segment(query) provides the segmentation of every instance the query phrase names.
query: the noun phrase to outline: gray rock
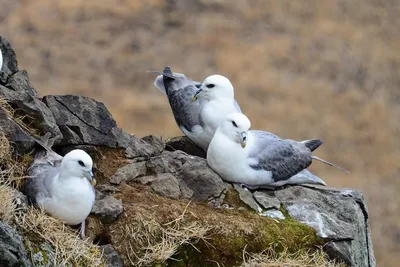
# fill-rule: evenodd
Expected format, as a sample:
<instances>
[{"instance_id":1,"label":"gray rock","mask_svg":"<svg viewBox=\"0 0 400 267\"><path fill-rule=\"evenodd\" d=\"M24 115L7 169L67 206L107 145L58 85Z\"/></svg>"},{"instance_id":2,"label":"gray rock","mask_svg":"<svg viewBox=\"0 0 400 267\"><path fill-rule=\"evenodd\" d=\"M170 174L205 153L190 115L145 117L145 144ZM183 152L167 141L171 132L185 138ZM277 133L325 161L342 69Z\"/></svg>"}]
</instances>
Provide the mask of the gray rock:
<instances>
[{"instance_id":1,"label":"gray rock","mask_svg":"<svg viewBox=\"0 0 400 267\"><path fill-rule=\"evenodd\" d=\"M186 184L186 183L181 180L180 179L179 184L182 198L186 199L190 199L192 198L194 193L192 189L189 188Z\"/></svg>"},{"instance_id":2,"label":"gray rock","mask_svg":"<svg viewBox=\"0 0 400 267\"><path fill-rule=\"evenodd\" d=\"M233 184L234 188L239 194L239 197L241 201L257 212L262 212L262 210L253 197L253 195L248 189L241 186L237 184Z\"/></svg>"},{"instance_id":3,"label":"gray rock","mask_svg":"<svg viewBox=\"0 0 400 267\"><path fill-rule=\"evenodd\" d=\"M151 176L146 176L137 178L136 181L137 181L143 184L148 185L151 187L154 192L161 196L166 197L173 199L177 199L179 198L181 194L179 182L175 176L169 173L162 173Z\"/></svg>"},{"instance_id":4,"label":"gray rock","mask_svg":"<svg viewBox=\"0 0 400 267\"><path fill-rule=\"evenodd\" d=\"M270 190L268 191L257 191L253 193L253 196L256 201L265 209L276 208L274 209L279 209L280 207L280 202L275 196L274 191Z\"/></svg>"},{"instance_id":5,"label":"gray rock","mask_svg":"<svg viewBox=\"0 0 400 267\"><path fill-rule=\"evenodd\" d=\"M164 150L165 144L161 139L157 137L152 135L149 135L142 138L142 140L146 142L148 144L155 148L160 153Z\"/></svg>"},{"instance_id":6,"label":"gray rock","mask_svg":"<svg viewBox=\"0 0 400 267\"><path fill-rule=\"evenodd\" d=\"M18 212L24 213L28 211L28 201L27 196L18 190L10 187L11 193L12 191L13 200L15 204L16 210Z\"/></svg>"},{"instance_id":7,"label":"gray rock","mask_svg":"<svg viewBox=\"0 0 400 267\"><path fill-rule=\"evenodd\" d=\"M166 143L165 149L169 151L171 151L180 150L185 152L190 155L206 158L206 152L196 145L188 138L185 136L180 136L178 137L174 137L168 140Z\"/></svg>"},{"instance_id":8,"label":"gray rock","mask_svg":"<svg viewBox=\"0 0 400 267\"><path fill-rule=\"evenodd\" d=\"M103 258L105 259L106 267L123 267L124 265L124 264L120 256L113 246L109 244L105 245L100 246L100 248L103 252Z\"/></svg>"},{"instance_id":9,"label":"gray rock","mask_svg":"<svg viewBox=\"0 0 400 267\"><path fill-rule=\"evenodd\" d=\"M98 191L96 191L96 199L91 211L91 213L95 214L95 215L99 216L102 223L110 223L117 219L119 215L123 212L123 205L121 200L117 199L113 196L104 194Z\"/></svg>"},{"instance_id":10,"label":"gray rock","mask_svg":"<svg viewBox=\"0 0 400 267\"><path fill-rule=\"evenodd\" d=\"M110 184L101 184L96 186L96 190L97 190L102 193L106 194L109 193L113 194L121 191L115 186Z\"/></svg>"},{"instance_id":11,"label":"gray rock","mask_svg":"<svg viewBox=\"0 0 400 267\"><path fill-rule=\"evenodd\" d=\"M156 147L155 147L143 140L134 136L123 131L119 128L116 127L112 129L112 133L117 141L117 147L125 149L125 156L130 159L141 157L148 159L147 158L160 154L163 151Z\"/></svg>"},{"instance_id":12,"label":"gray rock","mask_svg":"<svg viewBox=\"0 0 400 267\"><path fill-rule=\"evenodd\" d=\"M183 170L179 174L178 178L184 183L186 187L192 189L193 193L192 199L199 201L203 201L212 199L220 196L225 191L227 187L220 177L210 168L206 166L201 162L197 166L194 164L187 164Z\"/></svg>"},{"instance_id":13,"label":"gray rock","mask_svg":"<svg viewBox=\"0 0 400 267\"><path fill-rule=\"evenodd\" d=\"M57 144L62 145L79 144L102 145L108 147L117 147L115 136L111 135L111 130L116 127L116 123L107 109L104 104L87 97L67 95L63 95L61 96L47 96L43 97L43 101L50 109L63 135L63 139Z\"/></svg>"},{"instance_id":14,"label":"gray rock","mask_svg":"<svg viewBox=\"0 0 400 267\"><path fill-rule=\"evenodd\" d=\"M61 133L50 110L37 96L36 90L30 85L28 75L26 71L19 71L8 77L6 86L0 86L0 97L4 98L14 109L18 109L18 116L25 116L25 120L29 123L32 128L42 133L51 133L52 137L57 140L61 138Z\"/></svg>"},{"instance_id":15,"label":"gray rock","mask_svg":"<svg viewBox=\"0 0 400 267\"><path fill-rule=\"evenodd\" d=\"M6 223L0 221L0 266L4 267L25 266L31 266L31 265L28 259L26 251L24 246L22 237L18 234L16 230Z\"/></svg>"},{"instance_id":16,"label":"gray rock","mask_svg":"<svg viewBox=\"0 0 400 267\"><path fill-rule=\"evenodd\" d=\"M118 169L114 175L110 178L110 183L119 185L122 182L129 182L134 180L135 178L146 175L147 170L145 162L136 162L129 164L122 167Z\"/></svg>"},{"instance_id":17,"label":"gray rock","mask_svg":"<svg viewBox=\"0 0 400 267\"><path fill-rule=\"evenodd\" d=\"M146 165L147 169L150 174L165 173L177 173L182 170L182 166L183 164L186 160L187 155L183 153L175 152L164 151L161 155L154 157L150 158L146 163Z\"/></svg>"},{"instance_id":18,"label":"gray rock","mask_svg":"<svg viewBox=\"0 0 400 267\"><path fill-rule=\"evenodd\" d=\"M327 238L333 241L327 248L331 255L335 255L350 266L364 266L373 267L376 265L372 250L370 232L368 221L368 214L361 193L353 190L340 190L327 188L292 186L275 192L276 196L280 201L291 217L314 228L319 236L323 238Z\"/></svg>"},{"instance_id":19,"label":"gray rock","mask_svg":"<svg viewBox=\"0 0 400 267\"><path fill-rule=\"evenodd\" d=\"M275 209L269 209L271 210L267 210L261 213L260 215L274 219L277 219L284 220L285 218L284 214L280 211Z\"/></svg>"},{"instance_id":20,"label":"gray rock","mask_svg":"<svg viewBox=\"0 0 400 267\"><path fill-rule=\"evenodd\" d=\"M3 59L3 65L0 71L0 83L1 85L5 85L7 81L8 77L10 77L10 76L18 71L18 64L16 59L16 55L9 42L7 38L0 36L0 50L2 51Z\"/></svg>"},{"instance_id":21,"label":"gray rock","mask_svg":"<svg viewBox=\"0 0 400 267\"><path fill-rule=\"evenodd\" d=\"M5 133L7 137L11 142L14 148L17 153L22 154L26 153L32 149L35 145L35 141L25 130L9 117L5 110L0 107L0 125L1 131Z\"/></svg>"},{"instance_id":22,"label":"gray rock","mask_svg":"<svg viewBox=\"0 0 400 267\"><path fill-rule=\"evenodd\" d=\"M158 174L156 175L154 180L151 182L150 186L157 194L161 196L166 197L173 199L178 199L180 196L181 192L179 183L177 179L174 175L167 173L163 173L165 174Z\"/></svg>"}]
</instances>

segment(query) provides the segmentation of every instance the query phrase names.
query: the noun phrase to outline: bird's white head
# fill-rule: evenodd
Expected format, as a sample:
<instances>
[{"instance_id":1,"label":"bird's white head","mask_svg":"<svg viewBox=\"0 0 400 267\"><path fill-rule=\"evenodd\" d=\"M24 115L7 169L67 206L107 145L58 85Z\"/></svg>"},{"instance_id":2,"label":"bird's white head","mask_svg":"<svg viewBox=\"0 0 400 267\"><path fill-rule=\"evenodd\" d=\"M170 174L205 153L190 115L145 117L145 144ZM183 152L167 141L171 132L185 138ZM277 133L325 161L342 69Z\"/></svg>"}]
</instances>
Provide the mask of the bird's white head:
<instances>
[{"instance_id":1,"label":"bird's white head","mask_svg":"<svg viewBox=\"0 0 400 267\"><path fill-rule=\"evenodd\" d=\"M191 100L195 101L199 98L202 98L210 100L222 98L234 98L234 89L230 81L226 77L219 75L211 75L205 79L200 88L195 94Z\"/></svg>"},{"instance_id":2,"label":"bird's white head","mask_svg":"<svg viewBox=\"0 0 400 267\"><path fill-rule=\"evenodd\" d=\"M3 58L1 48L0 50L0 71L2 68L3 62Z\"/></svg>"},{"instance_id":3,"label":"bird's white head","mask_svg":"<svg viewBox=\"0 0 400 267\"><path fill-rule=\"evenodd\" d=\"M63 158L60 167L60 172L62 172L64 177L79 177L88 179L90 183L94 186L96 183L92 170L93 164L92 158L84 151L80 149L75 149L66 154Z\"/></svg>"},{"instance_id":4,"label":"bird's white head","mask_svg":"<svg viewBox=\"0 0 400 267\"><path fill-rule=\"evenodd\" d=\"M251 123L249 119L244 114L240 113L230 113L226 118L220 125L219 127L219 131L221 132L227 137L233 141L238 143L239 144L244 148L245 147L247 143L248 131L251 127Z\"/></svg>"}]
</instances>

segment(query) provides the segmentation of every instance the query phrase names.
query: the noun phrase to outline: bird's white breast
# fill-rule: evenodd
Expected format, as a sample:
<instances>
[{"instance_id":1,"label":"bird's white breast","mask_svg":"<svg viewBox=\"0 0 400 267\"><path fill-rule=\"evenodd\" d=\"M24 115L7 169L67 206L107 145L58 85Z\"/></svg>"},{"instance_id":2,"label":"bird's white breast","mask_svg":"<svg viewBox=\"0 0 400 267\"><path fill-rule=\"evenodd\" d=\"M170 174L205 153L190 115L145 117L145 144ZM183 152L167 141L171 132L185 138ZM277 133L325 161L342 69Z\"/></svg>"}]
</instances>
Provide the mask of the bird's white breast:
<instances>
[{"instance_id":1,"label":"bird's white breast","mask_svg":"<svg viewBox=\"0 0 400 267\"><path fill-rule=\"evenodd\" d=\"M217 130L210 144L207 155L207 161L211 168L219 174L226 181L251 185L270 184L272 181L272 172L261 170L255 170L248 164L255 164L254 159L249 158L248 155L249 151L253 145L254 139L250 134L245 148L243 148L237 143L229 139L222 133Z\"/></svg>"},{"instance_id":2,"label":"bird's white breast","mask_svg":"<svg viewBox=\"0 0 400 267\"><path fill-rule=\"evenodd\" d=\"M94 190L89 182L86 178L74 177L69 177L66 179L61 179L57 177L53 182L52 187L52 196L41 203L44 209L53 216L62 220L71 225L76 225L84 221L91 211L95 198Z\"/></svg>"}]
</instances>

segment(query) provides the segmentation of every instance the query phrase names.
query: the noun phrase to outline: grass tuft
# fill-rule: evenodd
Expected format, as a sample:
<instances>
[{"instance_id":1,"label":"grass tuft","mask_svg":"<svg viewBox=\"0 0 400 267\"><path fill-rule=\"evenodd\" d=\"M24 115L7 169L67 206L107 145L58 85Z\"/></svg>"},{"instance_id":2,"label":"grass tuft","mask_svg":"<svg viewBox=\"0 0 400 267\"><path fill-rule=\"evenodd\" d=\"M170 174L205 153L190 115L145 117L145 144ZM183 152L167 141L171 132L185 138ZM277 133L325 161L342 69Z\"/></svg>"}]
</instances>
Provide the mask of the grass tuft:
<instances>
[{"instance_id":1,"label":"grass tuft","mask_svg":"<svg viewBox=\"0 0 400 267\"><path fill-rule=\"evenodd\" d=\"M326 256L321 249L316 251L312 252L305 250L300 250L295 253L291 253L286 250L280 253L276 253L273 248L270 248L261 253L252 254L247 252L243 249L243 264L239 267L345 267L345 265L340 263L336 263L328 260Z\"/></svg>"},{"instance_id":2,"label":"grass tuft","mask_svg":"<svg viewBox=\"0 0 400 267\"><path fill-rule=\"evenodd\" d=\"M140 266L157 263L164 263L168 260L175 260L173 257L178 251L181 246L189 245L196 249L194 244L201 240L206 242L207 234L211 228L202 225L198 222L194 221L190 222L186 220L187 205L182 214L175 219L163 224L156 221L152 217L148 217L145 213L141 213L137 214L134 224L126 224L126 242L128 242L128 249L127 253L130 263L135 266Z\"/></svg>"}]
</instances>

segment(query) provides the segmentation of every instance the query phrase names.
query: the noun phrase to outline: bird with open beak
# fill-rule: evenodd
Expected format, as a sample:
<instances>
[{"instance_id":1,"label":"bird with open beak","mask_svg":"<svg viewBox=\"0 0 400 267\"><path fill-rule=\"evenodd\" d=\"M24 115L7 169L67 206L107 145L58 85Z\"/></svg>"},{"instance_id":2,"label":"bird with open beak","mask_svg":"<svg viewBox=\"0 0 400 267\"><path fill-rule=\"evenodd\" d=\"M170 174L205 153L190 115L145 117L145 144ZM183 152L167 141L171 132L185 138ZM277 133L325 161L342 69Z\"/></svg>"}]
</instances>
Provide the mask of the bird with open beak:
<instances>
[{"instance_id":1,"label":"bird with open beak","mask_svg":"<svg viewBox=\"0 0 400 267\"><path fill-rule=\"evenodd\" d=\"M232 84L226 77L219 75L212 75L208 77L201 83L193 81L187 78L182 74L172 72L170 68L166 67L162 73L155 80L154 85L161 91L167 95L176 123L184 134L199 147L206 151L217 128L221 122L229 114L233 112L241 112L240 108L234 98L234 90Z\"/></svg>"}]
</instances>

